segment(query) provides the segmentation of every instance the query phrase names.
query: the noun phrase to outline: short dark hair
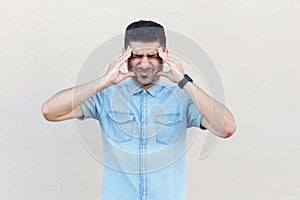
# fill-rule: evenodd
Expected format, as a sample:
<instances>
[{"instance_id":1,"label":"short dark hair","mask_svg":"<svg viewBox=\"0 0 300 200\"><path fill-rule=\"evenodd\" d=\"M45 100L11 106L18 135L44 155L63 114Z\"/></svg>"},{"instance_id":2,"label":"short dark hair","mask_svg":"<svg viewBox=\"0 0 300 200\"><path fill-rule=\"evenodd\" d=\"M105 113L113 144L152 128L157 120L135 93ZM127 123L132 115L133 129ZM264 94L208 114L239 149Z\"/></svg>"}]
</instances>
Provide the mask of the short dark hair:
<instances>
[{"instance_id":1,"label":"short dark hair","mask_svg":"<svg viewBox=\"0 0 300 200\"><path fill-rule=\"evenodd\" d=\"M126 49L131 41L140 42L159 42L162 48L165 49L166 45L166 38L164 28L163 26L157 23L152 21L141 20L139 21L134 22L127 26L125 33L125 46L124 46Z\"/></svg>"}]
</instances>

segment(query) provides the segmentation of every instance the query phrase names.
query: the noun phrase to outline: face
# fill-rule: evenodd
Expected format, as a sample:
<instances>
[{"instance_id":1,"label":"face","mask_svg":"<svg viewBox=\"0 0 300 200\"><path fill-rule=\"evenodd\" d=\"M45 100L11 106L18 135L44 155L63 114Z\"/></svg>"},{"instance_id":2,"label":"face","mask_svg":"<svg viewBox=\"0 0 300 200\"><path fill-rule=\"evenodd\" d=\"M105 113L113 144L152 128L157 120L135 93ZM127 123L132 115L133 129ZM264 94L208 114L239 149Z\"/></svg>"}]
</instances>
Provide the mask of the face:
<instances>
[{"instance_id":1,"label":"face","mask_svg":"<svg viewBox=\"0 0 300 200\"><path fill-rule=\"evenodd\" d=\"M132 77L135 83L139 86L146 89L147 88L151 87L153 85L158 81L159 77L157 73L163 69L162 60L158 55L158 49L160 46L159 42L143 43L145 42L130 42L130 46L132 47L132 55L128 60L128 71L132 71L137 75L134 77Z\"/></svg>"}]
</instances>

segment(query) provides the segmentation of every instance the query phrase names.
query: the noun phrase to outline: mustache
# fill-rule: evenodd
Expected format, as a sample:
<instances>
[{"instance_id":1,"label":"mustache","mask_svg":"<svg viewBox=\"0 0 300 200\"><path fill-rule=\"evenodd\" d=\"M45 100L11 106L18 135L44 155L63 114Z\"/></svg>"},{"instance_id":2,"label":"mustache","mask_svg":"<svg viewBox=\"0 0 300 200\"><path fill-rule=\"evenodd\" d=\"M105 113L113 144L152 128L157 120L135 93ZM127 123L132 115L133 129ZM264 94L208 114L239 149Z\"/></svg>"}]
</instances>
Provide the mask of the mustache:
<instances>
[{"instance_id":1,"label":"mustache","mask_svg":"<svg viewBox=\"0 0 300 200\"><path fill-rule=\"evenodd\" d=\"M150 72L154 72L154 67L149 67L137 66L136 68L132 69L132 71L137 72L141 72L145 73Z\"/></svg>"}]
</instances>

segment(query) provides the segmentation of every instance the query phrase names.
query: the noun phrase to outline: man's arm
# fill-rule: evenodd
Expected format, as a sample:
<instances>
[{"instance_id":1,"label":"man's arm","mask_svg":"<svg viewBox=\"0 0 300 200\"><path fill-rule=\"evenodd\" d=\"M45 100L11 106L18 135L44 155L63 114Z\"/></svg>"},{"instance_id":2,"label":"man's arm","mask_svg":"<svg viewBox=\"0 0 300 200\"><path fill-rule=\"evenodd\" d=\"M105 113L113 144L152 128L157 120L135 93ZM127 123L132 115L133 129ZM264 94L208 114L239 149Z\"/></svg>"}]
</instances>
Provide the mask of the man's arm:
<instances>
[{"instance_id":1,"label":"man's arm","mask_svg":"<svg viewBox=\"0 0 300 200\"><path fill-rule=\"evenodd\" d=\"M203 115L203 117L201 121L201 125L207 128L216 135L220 137L226 138L231 136L235 131L236 127L233 115L226 107L217 101L207 94L199 87L195 84L189 81L183 88L185 91L187 93L198 109Z\"/></svg>"},{"instance_id":2,"label":"man's arm","mask_svg":"<svg viewBox=\"0 0 300 200\"><path fill-rule=\"evenodd\" d=\"M131 55L132 49L128 48L122 55L110 64L108 70L105 75L97 79L87 83L78 86L63 90L59 92L54 95L46 102L42 105L41 111L45 119L49 121L61 121L74 118L81 117L84 115L80 107L80 104L96 93L105 88L113 84L116 84L124 80L130 76L134 76L133 72L124 73L120 71L121 66L126 62Z\"/></svg>"},{"instance_id":3,"label":"man's arm","mask_svg":"<svg viewBox=\"0 0 300 200\"><path fill-rule=\"evenodd\" d=\"M216 135L220 137L226 138L231 136L235 132L236 128L234 118L230 111L223 105L204 92L202 89L192 82L187 82L183 88L189 96L203 116L201 123L202 126L208 129ZM158 74L168 78L173 82L177 84L184 78L184 71L180 61L176 59L169 57L166 52L164 53L160 47L158 50L160 56L170 67L170 71L166 72L162 71Z\"/></svg>"},{"instance_id":4,"label":"man's arm","mask_svg":"<svg viewBox=\"0 0 300 200\"><path fill-rule=\"evenodd\" d=\"M103 80L105 78L101 77L101 78L95 80L78 86L63 90L57 93L51 97L48 101L43 104L42 109L42 113L45 118L49 121L61 121L78 117L82 117L83 113L79 105L87 99L96 93L108 86Z\"/></svg>"}]
</instances>

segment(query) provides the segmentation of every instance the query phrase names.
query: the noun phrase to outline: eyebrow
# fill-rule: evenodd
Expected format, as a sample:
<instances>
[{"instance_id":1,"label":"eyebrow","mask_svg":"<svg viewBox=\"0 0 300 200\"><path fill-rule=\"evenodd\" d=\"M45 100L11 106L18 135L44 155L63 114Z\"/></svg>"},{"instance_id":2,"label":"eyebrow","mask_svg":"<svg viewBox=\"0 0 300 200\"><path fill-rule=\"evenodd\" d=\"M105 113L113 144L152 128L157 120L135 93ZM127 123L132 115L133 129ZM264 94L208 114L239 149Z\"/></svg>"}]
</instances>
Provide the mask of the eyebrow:
<instances>
[{"instance_id":1,"label":"eyebrow","mask_svg":"<svg viewBox=\"0 0 300 200\"><path fill-rule=\"evenodd\" d=\"M143 57L144 55L145 54L133 53L132 51L131 57L134 57L132 56L137 57ZM150 57L159 57L159 54L157 53L153 53L155 54L148 54L145 56Z\"/></svg>"}]
</instances>

